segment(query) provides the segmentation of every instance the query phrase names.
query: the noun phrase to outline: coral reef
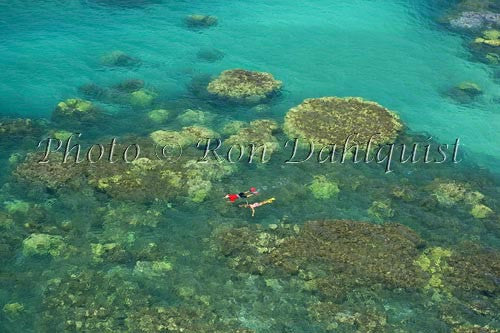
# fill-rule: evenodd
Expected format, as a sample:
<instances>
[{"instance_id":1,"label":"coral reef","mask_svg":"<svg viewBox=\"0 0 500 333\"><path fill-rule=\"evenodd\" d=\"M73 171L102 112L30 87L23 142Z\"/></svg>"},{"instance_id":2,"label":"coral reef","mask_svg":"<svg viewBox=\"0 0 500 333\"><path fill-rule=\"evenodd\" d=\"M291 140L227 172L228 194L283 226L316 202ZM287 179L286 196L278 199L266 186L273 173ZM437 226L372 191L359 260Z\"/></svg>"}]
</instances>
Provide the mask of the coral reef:
<instances>
[{"instance_id":1,"label":"coral reef","mask_svg":"<svg viewBox=\"0 0 500 333\"><path fill-rule=\"evenodd\" d=\"M431 193L432 197L436 199L439 204L446 207L452 207L459 204L464 204L470 207L469 213L476 218L481 219L490 217L495 213L492 209L484 204L485 196L480 192L473 190L469 184L455 181L448 181L440 179L436 179L426 187Z\"/></svg>"},{"instance_id":2,"label":"coral reef","mask_svg":"<svg viewBox=\"0 0 500 333\"><path fill-rule=\"evenodd\" d=\"M197 58L204 61L213 63L214 62L221 60L225 55L222 51L215 49L201 49L197 54Z\"/></svg>"},{"instance_id":3,"label":"coral reef","mask_svg":"<svg viewBox=\"0 0 500 333\"><path fill-rule=\"evenodd\" d=\"M116 50L102 56L101 59L101 63L106 66L121 67L132 67L140 65L141 61L140 60L125 53L122 51Z\"/></svg>"},{"instance_id":4,"label":"coral reef","mask_svg":"<svg viewBox=\"0 0 500 333\"><path fill-rule=\"evenodd\" d=\"M479 96L483 93L481 89L478 84L471 82L465 81L447 91L447 95L455 100L460 103L469 103L475 100Z\"/></svg>"},{"instance_id":5,"label":"coral reef","mask_svg":"<svg viewBox=\"0 0 500 333\"><path fill-rule=\"evenodd\" d=\"M227 132L237 132L229 136L224 142L225 145L230 146L236 146L243 149L243 151L248 151L250 156L257 154L263 162L268 160L272 154L274 152L279 149L279 142L273 134L278 130L279 126L275 121L264 119L260 119L251 122L247 125L237 122L233 122L225 126L223 130Z\"/></svg>"},{"instance_id":6,"label":"coral reef","mask_svg":"<svg viewBox=\"0 0 500 333\"><path fill-rule=\"evenodd\" d=\"M12 320L16 319L18 317L23 313L24 309L24 305L20 303L16 302L12 303L8 303L3 306L3 311L8 318Z\"/></svg>"},{"instance_id":7,"label":"coral reef","mask_svg":"<svg viewBox=\"0 0 500 333\"><path fill-rule=\"evenodd\" d=\"M449 20L450 24L453 28L466 29L478 29L486 27L496 26L500 26L500 13L495 13L487 11L478 12L472 11L464 11Z\"/></svg>"},{"instance_id":8,"label":"coral reef","mask_svg":"<svg viewBox=\"0 0 500 333\"><path fill-rule=\"evenodd\" d=\"M208 15L196 14L192 14L194 15L188 15L185 19L186 24L188 27L195 28L206 28L217 25L218 21L217 17Z\"/></svg>"},{"instance_id":9,"label":"coral reef","mask_svg":"<svg viewBox=\"0 0 500 333\"><path fill-rule=\"evenodd\" d=\"M270 73L249 71L242 69L234 69L224 71L215 79L210 82L207 87L207 91L215 96L229 101L241 103L258 103L278 93L282 86L282 82L275 79Z\"/></svg>"},{"instance_id":10,"label":"coral reef","mask_svg":"<svg viewBox=\"0 0 500 333\"><path fill-rule=\"evenodd\" d=\"M368 214L372 217L378 222L381 222L386 221L393 217L395 213L394 208L392 208L391 202L388 200L385 200L381 201L376 201L372 202L372 203L368 210Z\"/></svg>"},{"instance_id":11,"label":"coral reef","mask_svg":"<svg viewBox=\"0 0 500 333\"><path fill-rule=\"evenodd\" d=\"M34 153L30 153L22 163L18 165L13 174L16 178L26 183L37 184L44 186L50 189L56 189L62 186L73 184L78 184L85 172L85 168L83 165L70 162L64 164L61 162L63 158L63 154L59 153L51 153L52 158L48 160L51 163L38 163L42 160L43 154Z\"/></svg>"},{"instance_id":12,"label":"coral reef","mask_svg":"<svg viewBox=\"0 0 500 333\"><path fill-rule=\"evenodd\" d=\"M130 94L130 103L135 107L140 108L144 108L150 106L153 102L157 96L157 94L149 90L142 88L142 89L135 91Z\"/></svg>"},{"instance_id":13,"label":"coral reef","mask_svg":"<svg viewBox=\"0 0 500 333\"><path fill-rule=\"evenodd\" d=\"M92 102L76 98L72 98L59 103L55 109L52 114L52 120L57 122L80 123L93 123L97 121L102 118L103 114L101 110L95 106Z\"/></svg>"},{"instance_id":14,"label":"coral reef","mask_svg":"<svg viewBox=\"0 0 500 333\"><path fill-rule=\"evenodd\" d=\"M198 163L196 157L190 157L188 152L175 161L164 161L142 157L127 165L117 163L111 166L101 166L92 170L89 179L90 184L116 198L126 199L141 202L148 202L156 200L172 200L182 198L197 202L202 201L211 189L212 182L230 174L234 171L235 167L226 163L218 162ZM167 139L162 131L159 135L158 144L167 144L171 141L161 141ZM181 136L182 141L186 138ZM194 138L188 137L189 141Z\"/></svg>"},{"instance_id":15,"label":"coral reef","mask_svg":"<svg viewBox=\"0 0 500 333\"><path fill-rule=\"evenodd\" d=\"M363 147L373 136L372 143L377 144L392 142L396 137L403 127L397 115L376 103L353 97L344 98L332 97L323 97L325 98L306 99L299 105L289 110L285 117L284 131L291 138L300 138L327 145L332 144L343 145L349 136L352 144L357 143Z\"/></svg>"},{"instance_id":16,"label":"coral reef","mask_svg":"<svg viewBox=\"0 0 500 333\"><path fill-rule=\"evenodd\" d=\"M262 231L243 228L224 230L216 234L216 242L221 253L230 258L229 264L236 269L261 274L298 274L303 280L305 290L313 290L338 301L360 286L377 286L380 282L387 288L415 288L423 285L423 276L413 263L419 254L419 248L422 242L414 232L404 226L396 224L379 225L350 221L313 221L307 223L300 229L281 227L273 231Z\"/></svg>"},{"instance_id":17,"label":"coral reef","mask_svg":"<svg viewBox=\"0 0 500 333\"><path fill-rule=\"evenodd\" d=\"M23 241L23 254L27 256L32 255L50 255L56 257L63 255L67 248L62 237L57 235L41 234L32 234Z\"/></svg>"},{"instance_id":18,"label":"coral reef","mask_svg":"<svg viewBox=\"0 0 500 333\"><path fill-rule=\"evenodd\" d=\"M51 153L52 158L48 160L51 163L38 163L43 158L43 154L34 153L30 153L22 163L18 165L13 174L16 178L30 184L38 184L46 187L50 189L56 189L62 186L73 184L78 184L85 172L85 168L83 165L70 162L62 164L63 154L59 153Z\"/></svg>"},{"instance_id":19,"label":"coral reef","mask_svg":"<svg viewBox=\"0 0 500 333\"><path fill-rule=\"evenodd\" d=\"M186 109L182 114L180 114L177 118L177 120L183 125L194 125L192 124L206 125L210 123L215 119L215 115L211 113L199 110Z\"/></svg>"},{"instance_id":20,"label":"coral reef","mask_svg":"<svg viewBox=\"0 0 500 333\"><path fill-rule=\"evenodd\" d=\"M190 126L184 127L181 131L163 130L159 130L151 133L150 138L157 144L163 146L167 145L185 147L189 146L193 146L201 140L208 139L215 139L219 137L217 133L207 128L199 126Z\"/></svg>"},{"instance_id":21,"label":"coral reef","mask_svg":"<svg viewBox=\"0 0 500 333\"><path fill-rule=\"evenodd\" d=\"M450 270L449 266L446 262L446 258L451 257L452 253L450 250L439 247L433 247L435 248L430 248L424 251L415 262L416 265L425 272L429 273L430 277L428 282L425 288L428 289L432 288L436 289L440 289L444 288L443 281L443 274Z\"/></svg>"},{"instance_id":22,"label":"coral reef","mask_svg":"<svg viewBox=\"0 0 500 333\"><path fill-rule=\"evenodd\" d=\"M482 219L486 218L490 216L494 213L492 209L483 204L477 204L473 206L470 212L472 216L476 217L474 218Z\"/></svg>"},{"instance_id":23,"label":"coral reef","mask_svg":"<svg viewBox=\"0 0 500 333\"><path fill-rule=\"evenodd\" d=\"M332 197L337 196L340 191L337 183L328 180L325 176L321 175L316 175L313 180L309 187L309 188L313 195L317 199L328 199Z\"/></svg>"},{"instance_id":24,"label":"coral reef","mask_svg":"<svg viewBox=\"0 0 500 333\"><path fill-rule=\"evenodd\" d=\"M8 118L0 118L0 138L14 137L19 138L24 138L28 136L39 136L43 129L42 125L38 121L34 121L30 119L14 118L16 119Z\"/></svg>"},{"instance_id":25,"label":"coral reef","mask_svg":"<svg viewBox=\"0 0 500 333\"><path fill-rule=\"evenodd\" d=\"M148 117L152 122L157 123L164 123L169 117L171 112L169 110L163 109L156 109L154 110L153 110L148 113Z\"/></svg>"}]
</instances>

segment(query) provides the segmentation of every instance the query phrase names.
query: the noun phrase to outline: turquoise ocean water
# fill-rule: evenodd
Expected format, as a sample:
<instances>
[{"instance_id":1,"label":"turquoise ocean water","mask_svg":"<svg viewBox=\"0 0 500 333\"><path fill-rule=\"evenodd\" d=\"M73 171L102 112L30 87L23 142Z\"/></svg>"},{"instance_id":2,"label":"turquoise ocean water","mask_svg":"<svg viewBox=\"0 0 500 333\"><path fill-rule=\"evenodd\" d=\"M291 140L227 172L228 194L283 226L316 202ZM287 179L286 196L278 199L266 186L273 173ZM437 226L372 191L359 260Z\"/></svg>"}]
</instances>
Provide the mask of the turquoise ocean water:
<instances>
[{"instance_id":1,"label":"turquoise ocean water","mask_svg":"<svg viewBox=\"0 0 500 333\"><path fill-rule=\"evenodd\" d=\"M242 166L237 172L215 182L205 201L148 200L139 202L107 193L106 188L79 184L57 189L22 184L13 175L21 156L35 149L35 142L3 141L0 159L2 163L0 265L0 332L257 332L470 332L473 325L500 330L499 277L490 274L477 293L464 288L450 289L442 283L449 274L455 281L469 274L440 263L440 259L451 257L443 248L476 249L468 241L494 252L500 248L500 165L500 89L497 68L474 60L469 48L470 36L447 28L440 19L454 2L414 0L398 1L339 0L269 1L147 1L15 1L0 1L0 116L48 119L59 101L82 96L79 86L92 83L105 88L132 77L144 80L146 87L157 94L157 107L168 108L177 114L188 108L208 110L214 115L213 126L229 120L273 119L281 123L287 111L307 98L329 96L361 96L397 112L413 138L451 144L461 138L463 165L397 167L397 172L385 176L381 167L360 165L337 168L309 164L290 168L275 160L267 166ZM348 271L344 266L334 273L324 269L316 276L305 269L286 275L247 267L236 260L238 250L218 252L219 231L230 227L261 230L290 229L316 219L348 219L378 225L383 221L401 223L419 234L414 266L423 267L429 281L418 292L404 284L389 287L379 281L365 288L362 283L340 300L305 282ZM213 104L193 92L193 84L232 68L269 72L284 83L281 95L259 111L251 107ZM112 120L97 129L81 127L77 130L106 143L111 135L143 135L161 128L178 129L181 125L174 123L161 126L142 122L146 111L122 104L94 101L108 112ZM257 185L266 197L277 197L276 203L257 210L256 217L220 201L225 193L243 190ZM463 104L449 97L446 92L465 80L477 83L484 92L471 103ZM339 195L316 201L309 191L314 175L323 175L339 185ZM141 61L134 67L104 67L100 57L118 49ZM183 19L194 12L218 16L218 25L205 29L188 29ZM26 240L34 234L57 237L48 249L40 244L42 255L26 252ZM451 195L451 205L432 195L435 183L466 184ZM470 212L477 192L492 212L480 218ZM224 56L213 62L200 59L198 53L216 51ZM258 258L273 241L260 236ZM159 307L171 309L167 316ZM248 251L242 235L241 247Z\"/></svg>"},{"instance_id":2,"label":"turquoise ocean water","mask_svg":"<svg viewBox=\"0 0 500 333\"><path fill-rule=\"evenodd\" d=\"M285 83L285 99L272 108L279 116L305 98L327 96L359 96L376 101L398 112L411 130L427 132L442 142L451 142L458 136L477 162L495 169L499 158L500 88L494 80L491 67L470 61L465 40L436 24L441 8L432 1L305 1L298 4L290 1L256 2L163 2L129 6L105 1L33 2L15 1L2 4L0 59L2 64L0 103L3 113L44 117L49 115L59 100L75 95L77 87L85 83L107 84L132 76L142 78L168 98L177 98L185 92L184 84L197 74L218 74L221 70L237 67L270 72ZM462 81L478 82L485 94L473 105L461 106L443 97L442 93ZM134 70L109 70L99 65L99 56L116 49L142 59L144 65ZM219 17L221 23L213 29L195 32L186 29L182 20L187 14L208 12ZM225 53L225 57L217 63L201 63L195 56L203 48L215 48Z\"/></svg>"}]
</instances>

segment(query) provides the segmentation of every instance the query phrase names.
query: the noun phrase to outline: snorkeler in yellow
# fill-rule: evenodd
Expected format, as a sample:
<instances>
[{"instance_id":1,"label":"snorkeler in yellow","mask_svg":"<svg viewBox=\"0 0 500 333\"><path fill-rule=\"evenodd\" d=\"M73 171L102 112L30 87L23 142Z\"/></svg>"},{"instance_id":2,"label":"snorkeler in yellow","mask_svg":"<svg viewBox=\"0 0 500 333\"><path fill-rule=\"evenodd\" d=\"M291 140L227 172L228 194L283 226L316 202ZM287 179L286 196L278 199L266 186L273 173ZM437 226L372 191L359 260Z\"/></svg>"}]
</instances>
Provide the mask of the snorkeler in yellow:
<instances>
[{"instance_id":1,"label":"snorkeler in yellow","mask_svg":"<svg viewBox=\"0 0 500 333\"><path fill-rule=\"evenodd\" d=\"M255 213L255 208L262 206L266 204L269 204L275 201L275 199L274 197L263 201L250 204L249 203L245 204L239 205L239 207L248 208L250 208L252 212L252 217L254 217Z\"/></svg>"}]
</instances>

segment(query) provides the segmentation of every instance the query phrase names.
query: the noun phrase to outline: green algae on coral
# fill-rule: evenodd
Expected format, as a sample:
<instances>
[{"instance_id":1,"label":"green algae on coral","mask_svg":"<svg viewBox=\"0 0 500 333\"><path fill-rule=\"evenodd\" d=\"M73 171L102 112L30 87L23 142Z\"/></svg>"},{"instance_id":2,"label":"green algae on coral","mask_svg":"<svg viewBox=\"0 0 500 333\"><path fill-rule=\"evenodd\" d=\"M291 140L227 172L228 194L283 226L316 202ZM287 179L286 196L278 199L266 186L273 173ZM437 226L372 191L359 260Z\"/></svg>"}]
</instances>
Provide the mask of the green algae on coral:
<instances>
[{"instance_id":1,"label":"green algae on coral","mask_svg":"<svg viewBox=\"0 0 500 333\"><path fill-rule=\"evenodd\" d=\"M324 97L322 98L313 98L304 100L301 104L289 110L285 117L284 131L291 138L301 138L322 144L332 144L343 145L349 137L352 144L357 143L363 148L372 138L372 144L380 144L392 142L403 128L398 116L391 111L374 102L366 101L360 98L349 97L345 98L333 97Z\"/></svg>"},{"instance_id":2,"label":"green algae on coral","mask_svg":"<svg viewBox=\"0 0 500 333\"><path fill-rule=\"evenodd\" d=\"M157 94L149 90L143 88L143 89L138 90L131 93L130 98L130 103L135 107L140 108L144 108L150 106L153 102L157 96Z\"/></svg>"},{"instance_id":3,"label":"green algae on coral","mask_svg":"<svg viewBox=\"0 0 500 333\"><path fill-rule=\"evenodd\" d=\"M181 124L186 125L192 125L196 124L201 125L206 125L210 123L215 119L215 115L209 112L204 111L200 110L187 109L181 114L177 117L177 119Z\"/></svg>"},{"instance_id":4,"label":"green algae on coral","mask_svg":"<svg viewBox=\"0 0 500 333\"><path fill-rule=\"evenodd\" d=\"M394 216L395 213L394 208L392 208L391 202L388 200L385 200L381 201L376 201L372 202L372 203L368 210L368 214L376 220L376 221L381 222L386 221Z\"/></svg>"},{"instance_id":5,"label":"green algae on coral","mask_svg":"<svg viewBox=\"0 0 500 333\"><path fill-rule=\"evenodd\" d=\"M102 56L101 59L101 63L106 66L125 67L129 67L136 66L140 64L140 60L125 53L122 51L116 50Z\"/></svg>"},{"instance_id":6,"label":"green algae on coral","mask_svg":"<svg viewBox=\"0 0 500 333\"><path fill-rule=\"evenodd\" d=\"M208 92L220 98L239 103L258 103L278 93L282 86L282 82L274 78L272 74L264 72L257 72L241 69L225 70L214 80L209 83L207 87Z\"/></svg>"},{"instance_id":7,"label":"green algae on coral","mask_svg":"<svg viewBox=\"0 0 500 333\"><path fill-rule=\"evenodd\" d=\"M17 137L22 138L28 136L36 136L41 134L42 126L40 122L25 118L0 118L0 138L11 137Z\"/></svg>"},{"instance_id":8,"label":"green algae on coral","mask_svg":"<svg viewBox=\"0 0 500 333\"><path fill-rule=\"evenodd\" d=\"M313 195L317 199L328 199L337 195L340 191L337 183L330 181L328 181L326 177L322 175L315 175L313 181L309 186L309 188Z\"/></svg>"},{"instance_id":9,"label":"green algae on coral","mask_svg":"<svg viewBox=\"0 0 500 333\"><path fill-rule=\"evenodd\" d=\"M169 110L163 109L156 109L149 112L148 113L148 117L152 122L157 123L162 123L166 121L169 117L171 112Z\"/></svg>"},{"instance_id":10,"label":"green algae on coral","mask_svg":"<svg viewBox=\"0 0 500 333\"><path fill-rule=\"evenodd\" d=\"M49 159L49 163L39 163L43 158L43 154L30 153L23 162L18 165L13 173L16 178L30 184L38 184L51 189L56 189L71 184L77 184L85 173L85 169L81 164L73 163L62 163L63 157L62 153L51 152L52 159Z\"/></svg>"},{"instance_id":11,"label":"green algae on coral","mask_svg":"<svg viewBox=\"0 0 500 333\"><path fill-rule=\"evenodd\" d=\"M253 159L254 156L258 154L261 162L267 162L274 151L279 150L279 142L273 134L279 127L275 121L264 119L260 119L251 122L247 125L239 123L232 123L233 128L225 128L227 131L232 132L237 129L239 130L224 141L224 145L238 147L239 153L242 156L248 150L249 159Z\"/></svg>"},{"instance_id":12,"label":"green algae on coral","mask_svg":"<svg viewBox=\"0 0 500 333\"><path fill-rule=\"evenodd\" d=\"M478 219L482 219L486 218L490 216L494 213L492 209L487 206L483 204L477 204L473 206L470 212L472 216Z\"/></svg>"},{"instance_id":13,"label":"green algae on coral","mask_svg":"<svg viewBox=\"0 0 500 333\"><path fill-rule=\"evenodd\" d=\"M159 130L151 133L150 138L157 144L163 146L180 147L195 146L198 142L203 141L207 139L215 139L219 137L217 133L210 129L205 127L199 126L190 126L184 127L181 131L165 130Z\"/></svg>"},{"instance_id":14,"label":"green algae on coral","mask_svg":"<svg viewBox=\"0 0 500 333\"><path fill-rule=\"evenodd\" d=\"M305 224L297 234L290 228L279 228L274 231L261 232L247 228L231 229L219 232L216 237L220 252L231 258L229 264L236 269L262 274L300 274L313 289L328 297L341 298L358 286L374 286L382 282L386 288L413 287L421 286L423 282L423 275L419 273L413 262L419 255L420 238L412 231L404 226L395 224L379 225L350 221L313 221Z\"/></svg>"},{"instance_id":15,"label":"green algae on coral","mask_svg":"<svg viewBox=\"0 0 500 333\"><path fill-rule=\"evenodd\" d=\"M500 47L500 31L498 30L486 30L485 32L484 30L482 37L480 37L476 38L474 42L477 43L485 44L489 46L496 47Z\"/></svg>"},{"instance_id":16,"label":"green algae on coral","mask_svg":"<svg viewBox=\"0 0 500 333\"><path fill-rule=\"evenodd\" d=\"M66 245L64 242L62 237L57 235L41 234L32 234L23 241L23 254L27 256L30 255L50 255L54 257L60 256L64 253L66 249Z\"/></svg>"},{"instance_id":17,"label":"green algae on coral","mask_svg":"<svg viewBox=\"0 0 500 333\"><path fill-rule=\"evenodd\" d=\"M102 115L102 111L97 108L92 102L84 100L77 98L73 98L65 100L59 103L55 109L52 114L52 119L55 121L82 122L96 122Z\"/></svg>"},{"instance_id":18,"label":"green algae on coral","mask_svg":"<svg viewBox=\"0 0 500 333\"><path fill-rule=\"evenodd\" d=\"M415 260L415 264L419 267L424 271L430 274L429 280L425 288L428 289L432 288L439 289L445 288L442 281L444 275L447 271L451 269L447 263L445 259L450 257L453 254L450 250L439 247L435 247L426 250L421 254L417 260Z\"/></svg>"},{"instance_id":19,"label":"green algae on coral","mask_svg":"<svg viewBox=\"0 0 500 333\"><path fill-rule=\"evenodd\" d=\"M149 278L155 278L164 276L168 272L170 272L173 268L172 264L166 260L160 261L137 261L134 268L133 272L134 274Z\"/></svg>"},{"instance_id":20,"label":"green algae on coral","mask_svg":"<svg viewBox=\"0 0 500 333\"><path fill-rule=\"evenodd\" d=\"M6 315L8 317L12 319L19 316L23 313L24 309L24 305L18 302L14 302L12 303L8 303L3 306L3 311Z\"/></svg>"}]
</instances>

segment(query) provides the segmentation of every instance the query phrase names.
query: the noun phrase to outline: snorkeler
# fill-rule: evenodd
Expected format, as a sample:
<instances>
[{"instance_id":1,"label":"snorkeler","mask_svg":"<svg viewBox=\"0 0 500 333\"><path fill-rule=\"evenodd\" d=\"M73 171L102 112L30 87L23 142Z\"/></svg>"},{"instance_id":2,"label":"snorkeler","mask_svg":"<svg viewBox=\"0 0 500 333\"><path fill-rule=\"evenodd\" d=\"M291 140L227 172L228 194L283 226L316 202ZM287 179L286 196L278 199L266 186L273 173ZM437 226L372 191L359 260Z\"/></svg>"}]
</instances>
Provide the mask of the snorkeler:
<instances>
[{"instance_id":1,"label":"snorkeler","mask_svg":"<svg viewBox=\"0 0 500 333\"><path fill-rule=\"evenodd\" d=\"M250 204L245 204L239 205L239 207L248 208L250 208L252 212L252 217L254 217L255 213L255 208L262 206L266 204L269 204L275 201L275 199L274 197L263 201Z\"/></svg>"},{"instance_id":2,"label":"snorkeler","mask_svg":"<svg viewBox=\"0 0 500 333\"><path fill-rule=\"evenodd\" d=\"M236 194L228 194L223 197L229 199L230 202L233 202L241 198L248 198L254 195L257 195L258 193L257 189L254 187L252 187L247 191Z\"/></svg>"}]
</instances>

